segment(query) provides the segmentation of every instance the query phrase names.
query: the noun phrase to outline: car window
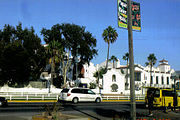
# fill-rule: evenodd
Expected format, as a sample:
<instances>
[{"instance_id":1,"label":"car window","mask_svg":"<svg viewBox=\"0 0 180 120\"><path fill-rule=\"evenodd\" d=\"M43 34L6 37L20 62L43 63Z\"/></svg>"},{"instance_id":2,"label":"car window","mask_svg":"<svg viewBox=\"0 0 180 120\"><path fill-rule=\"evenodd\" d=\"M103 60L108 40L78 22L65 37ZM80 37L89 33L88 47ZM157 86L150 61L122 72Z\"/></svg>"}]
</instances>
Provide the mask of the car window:
<instances>
[{"instance_id":1,"label":"car window","mask_svg":"<svg viewBox=\"0 0 180 120\"><path fill-rule=\"evenodd\" d=\"M177 92L177 96L180 97L180 92Z\"/></svg>"},{"instance_id":2,"label":"car window","mask_svg":"<svg viewBox=\"0 0 180 120\"><path fill-rule=\"evenodd\" d=\"M60 92L64 93L68 93L69 89L64 89Z\"/></svg>"},{"instance_id":3,"label":"car window","mask_svg":"<svg viewBox=\"0 0 180 120\"><path fill-rule=\"evenodd\" d=\"M79 89L73 89L72 88L71 93L81 93L83 92Z\"/></svg>"},{"instance_id":4,"label":"car window","mask_svg":"<svg viewBox=\"0 0 180 120\"><path fill-rule=\"evenodd\" d=\"M88 90L87 93L90 94L95 94L92 90Z\"/></svg>"},{"instance_id":5,"label":"car window","mask_svg":"<svg viewBox=\"0 0 180 120\"><path fill-rule=\"evenodd\" d=\"M163 96L167 96L172 97L174 96L174 92L173 91L163 90L162 93Z\"/></svg>"}]
</instances>

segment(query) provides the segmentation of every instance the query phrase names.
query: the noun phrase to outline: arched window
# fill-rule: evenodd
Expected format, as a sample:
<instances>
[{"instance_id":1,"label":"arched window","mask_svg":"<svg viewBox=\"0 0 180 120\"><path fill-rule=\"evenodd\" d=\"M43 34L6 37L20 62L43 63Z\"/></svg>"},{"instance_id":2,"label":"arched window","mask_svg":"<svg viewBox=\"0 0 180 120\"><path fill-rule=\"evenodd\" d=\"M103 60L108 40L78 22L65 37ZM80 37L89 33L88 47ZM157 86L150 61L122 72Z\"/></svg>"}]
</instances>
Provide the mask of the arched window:
<instances>
[{"instance_id":1,"label":"arched window","mask_svg":"<svg viewBox=\"0 0 180 120\"><path fill-rule=\"evenodd\" d=\"M116 75L112 75L112 82L116 82Z\"/></svg>"}]
</instances>

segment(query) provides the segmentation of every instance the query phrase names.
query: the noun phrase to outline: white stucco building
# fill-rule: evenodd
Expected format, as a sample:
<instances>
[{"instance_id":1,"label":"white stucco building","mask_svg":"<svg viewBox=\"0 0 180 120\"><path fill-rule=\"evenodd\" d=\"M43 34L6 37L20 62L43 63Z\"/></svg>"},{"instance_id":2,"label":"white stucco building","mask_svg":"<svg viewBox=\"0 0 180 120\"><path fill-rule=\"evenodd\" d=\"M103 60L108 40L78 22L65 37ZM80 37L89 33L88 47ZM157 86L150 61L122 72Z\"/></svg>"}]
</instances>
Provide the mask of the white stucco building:
<instances>
[{"instance_id":1,"label":"white stucco building","mask_svg":"<svg viewBox=\"0 0 180 120\"><path fill-rule=\"evenodd\" d=\"M150 66L147 66L145 67L138 64L135 64L135 74L134 72L135 78L135 93L138 94L144 94L145 92L144 87L149 87L147 86L166 88L171 88L174 83L174 82L171 78L171 74L175 72L174 70L170 68L170 66L167 61L163 59L164 60L159 61L159 65L157 67L153 67L151 72L152 74L151 78L150 75ZM99 90L104 94L130 94L130 80L129 75L126 74L129 73L129 69L127 72L127 65L120 65L120 61L118 60L115 64L113 69L112 65L113 67L112 63L109 62L108 69L108 71L104 74L102 79L99 80L99 86L103 89ZM90 65L85 64L83 67L84 71L84 78L80 78L79 80L82 81L83 84L88 84L91 82L96 82L97 78L93 77L93 75L96 71L102 67L105 67L105 63L107 62L104 62L95 66L91 62ZM87 81L85 80L88 79Z\"/></svg>"}]
</instances>

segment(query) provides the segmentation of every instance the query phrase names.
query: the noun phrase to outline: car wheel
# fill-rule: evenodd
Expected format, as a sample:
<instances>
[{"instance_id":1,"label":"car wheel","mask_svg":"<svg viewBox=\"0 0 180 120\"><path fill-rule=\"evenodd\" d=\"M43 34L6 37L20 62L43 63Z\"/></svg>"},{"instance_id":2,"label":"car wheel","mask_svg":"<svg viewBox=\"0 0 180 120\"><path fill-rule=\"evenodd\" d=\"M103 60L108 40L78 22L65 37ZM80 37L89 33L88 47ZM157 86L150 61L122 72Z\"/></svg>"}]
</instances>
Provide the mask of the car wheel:
<instances>
[{"instance_id":1,"label":"car wheel","mask_svg":"<svg viewBox=\"0 0 180 120\"><path fill-rule=\"evenodd\" d=\"M94 102L99 103L101 102L101 99L100 98L96 98L96 101Z\"/></svg>"},{"instance_id":2,"label":"car wheel","mask_svg":"<svg viewBox=\"0 0 180 120\"><path fill-rule=\"evenodd\" d=\"M75 104L79 103L78 102L78 98L73 98L72 102Z\"/></svg>"}]
</instances>

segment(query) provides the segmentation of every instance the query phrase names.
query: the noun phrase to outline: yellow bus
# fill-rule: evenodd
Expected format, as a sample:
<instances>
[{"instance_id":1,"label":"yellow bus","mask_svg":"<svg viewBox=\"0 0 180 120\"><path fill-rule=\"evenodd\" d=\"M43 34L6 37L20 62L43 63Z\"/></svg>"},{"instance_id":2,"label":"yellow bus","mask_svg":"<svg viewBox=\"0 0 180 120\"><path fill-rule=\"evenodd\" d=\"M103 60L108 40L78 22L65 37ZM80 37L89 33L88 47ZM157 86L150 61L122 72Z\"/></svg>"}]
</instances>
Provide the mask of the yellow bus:
<instances>
[{"instance_id":1,"label":"yellow bus","mask_svg":"<svg viewBox=\"0 0 180 120\"><path fill-rule=\"evenodd\" d=\"M148 98L147 100L148 93L149 95L151 91L152 92L154 97L153 106L156 107L174 107L175 104L175 107L180 107L180 91L176 90L176 94L175 96L175 91L172 89L166 89L156 88L150 87L148 88L147 89L147 90L145 98L145 103L147 106L148 102Z\"/></svg>"}]
</instances>

